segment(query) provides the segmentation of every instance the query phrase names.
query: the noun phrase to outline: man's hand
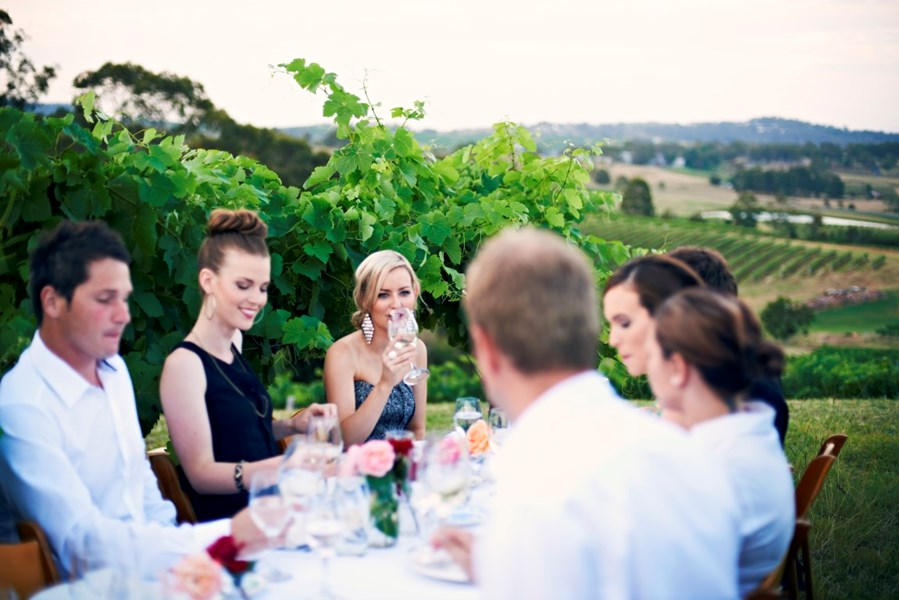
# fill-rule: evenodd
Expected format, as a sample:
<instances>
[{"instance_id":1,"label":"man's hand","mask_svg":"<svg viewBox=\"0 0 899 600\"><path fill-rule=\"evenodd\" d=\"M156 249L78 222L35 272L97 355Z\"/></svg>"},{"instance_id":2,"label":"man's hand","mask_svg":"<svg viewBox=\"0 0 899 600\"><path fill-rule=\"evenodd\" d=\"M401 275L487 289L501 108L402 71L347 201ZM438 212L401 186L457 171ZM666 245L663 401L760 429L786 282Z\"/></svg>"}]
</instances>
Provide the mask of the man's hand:
<instances>
[{"instance_id":1,"label":"man's hand","mask_svg":"<svg viewBox=\"0 0 899 600\"><path fill-rule=\"evenodd\" d=\"M455 562L459 564L470 580L474 581L472 561L472 553L473 537L471 533L459 529L449 528L441 528L434 532L431 541L432 545L438 549L443 549L451 555Z\"/></svg>"}]
</instances>

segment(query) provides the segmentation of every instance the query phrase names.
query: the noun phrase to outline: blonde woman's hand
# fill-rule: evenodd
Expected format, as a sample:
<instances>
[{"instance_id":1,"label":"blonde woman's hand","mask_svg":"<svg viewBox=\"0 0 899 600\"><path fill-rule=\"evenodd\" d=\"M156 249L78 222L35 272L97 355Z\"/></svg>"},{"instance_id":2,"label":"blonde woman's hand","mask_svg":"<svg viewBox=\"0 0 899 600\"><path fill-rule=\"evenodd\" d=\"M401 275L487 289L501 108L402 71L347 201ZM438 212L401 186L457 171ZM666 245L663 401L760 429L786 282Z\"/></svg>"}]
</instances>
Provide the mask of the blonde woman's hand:
<instances>
[{"instance_id":1,"label":"blonde woman's hand","mask_svg":"<svg viewBox=\"0 0 899 600\"><path fill-rule=\"evenodd\" d=\"M413 344L404 345L390 341L382 354L382 381L387 381L391 388L397 385L412 367L415 358L416 346Z\"/></svg>"}]
</instances>

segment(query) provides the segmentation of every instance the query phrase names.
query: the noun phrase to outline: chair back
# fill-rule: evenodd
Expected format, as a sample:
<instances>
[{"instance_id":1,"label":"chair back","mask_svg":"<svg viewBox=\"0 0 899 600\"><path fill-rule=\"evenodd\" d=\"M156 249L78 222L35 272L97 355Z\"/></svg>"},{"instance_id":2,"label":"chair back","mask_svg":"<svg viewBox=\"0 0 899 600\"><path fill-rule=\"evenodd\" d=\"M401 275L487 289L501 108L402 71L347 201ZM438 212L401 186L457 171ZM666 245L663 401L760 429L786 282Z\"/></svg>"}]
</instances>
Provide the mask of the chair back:
<instances>
[{"instance_id":1,"label":"chair back","mask_svg":"<svg viewBox=\"0 0 899 600\"><path fill-rule=\"evenodd\" d=\"M18 529L22 541L18 543L0 544L0 587L13 589L18 597L25 600L44 588L58 583L60 579L47 542L42 530L34 522L19 522Z\"/></svg>"},{"instance_id":2,"label":"chair back","mask_svg":"<svg viewBox=\"0 0 899 600\"><path fill-rule=\"evenodd\" d=\"M162 496L173 503L176 509L178 523L197 523L197 518L189 498L181 486L176 468L165 448L158 448L148 452L148 458L152 469L157 479L158 486Z\"/></svg>"},{"instance_id":3,"label":"chair back","mask_svg":"<svg viewBox=\"0 0 899 600\"><path fill-rule=\"evenodd\" d=\"M847 434L834 434L829 437L822 443L818 453L818 455L829 454L835 457L838 456L843 446L848 438Z\"/></svg>"},{"instance_id":4,"label":"chair back","mask_svg":"<svg viewBox=\"0 0 899 600\"><path fill-rule=\"evenodd\" d=\"M796 514L798 520L806 517L808 512L818 495L823 485L825 478L836 459L832 454L822 454L812 459L802 476L797 486L795 495L796 503Z\"/></svg>"}]
</instances>

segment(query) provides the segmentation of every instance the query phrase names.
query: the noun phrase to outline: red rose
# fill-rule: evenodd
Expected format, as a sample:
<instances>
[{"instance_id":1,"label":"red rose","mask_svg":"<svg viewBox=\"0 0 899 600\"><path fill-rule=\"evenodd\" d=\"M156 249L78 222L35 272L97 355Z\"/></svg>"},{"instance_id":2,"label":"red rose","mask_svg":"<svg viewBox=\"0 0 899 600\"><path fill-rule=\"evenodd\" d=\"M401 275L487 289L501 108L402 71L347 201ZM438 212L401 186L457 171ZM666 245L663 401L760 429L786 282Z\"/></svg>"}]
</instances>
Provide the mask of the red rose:
<instances>
[{"instance_id":1,"label":"red rose","mask_svg":"<svg viewBox=\"0 0 899 600\"><path fill-rule=\"evenodd\" d=\"M233 576L241 575L252 567L252 562L237 559L241 547L235 543L233 536L230 535L219 538L206 549L211 558L220 564Z\"/></svg>"},{"instance_id":2,"label":"red rose","mask_svg":"<svg viewBox=\"0 0 899 600\"><path fill-rule=\"evenodd\" d=\"M408 457L413 449L413 440L410 438L387 438L393 449L396 455Z\"/></svg>"}]
</instances>

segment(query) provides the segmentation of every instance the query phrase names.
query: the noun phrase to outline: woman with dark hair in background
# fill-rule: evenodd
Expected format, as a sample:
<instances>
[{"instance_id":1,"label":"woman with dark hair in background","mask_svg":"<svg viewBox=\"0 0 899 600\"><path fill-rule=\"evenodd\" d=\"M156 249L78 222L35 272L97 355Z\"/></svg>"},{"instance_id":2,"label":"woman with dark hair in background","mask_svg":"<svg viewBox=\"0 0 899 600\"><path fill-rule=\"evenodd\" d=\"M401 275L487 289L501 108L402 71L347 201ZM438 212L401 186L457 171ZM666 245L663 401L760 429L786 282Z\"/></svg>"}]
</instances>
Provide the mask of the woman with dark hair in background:
<instances>
[{"instance_id":1,"label":"woman with dark hair in background","mask_svg":"<svg viewBox=\"0 0 899 600\"><path fill-rule=\"evenodd\" d=\"M674 294L655 311L655 332L647 346L649 383L665 414L676 416L676 421L690 431L692 440L723 461L737 497L741 512L741 547L739 563L739 587L742 597L753 590L779 563L786 552L793 532L795 504L792 477L775 429L771 425L774 410L766 404L754 401L749 392L752 382L760 377L777 377L783 368L784 353L777 345L763 340L759 322L749 309L733 296L721 294L708 289L692 288Z\"/></svg>"}]
</instances>

